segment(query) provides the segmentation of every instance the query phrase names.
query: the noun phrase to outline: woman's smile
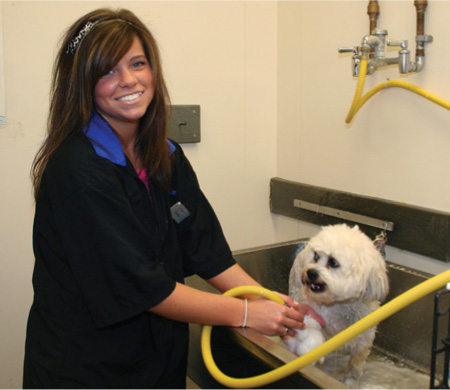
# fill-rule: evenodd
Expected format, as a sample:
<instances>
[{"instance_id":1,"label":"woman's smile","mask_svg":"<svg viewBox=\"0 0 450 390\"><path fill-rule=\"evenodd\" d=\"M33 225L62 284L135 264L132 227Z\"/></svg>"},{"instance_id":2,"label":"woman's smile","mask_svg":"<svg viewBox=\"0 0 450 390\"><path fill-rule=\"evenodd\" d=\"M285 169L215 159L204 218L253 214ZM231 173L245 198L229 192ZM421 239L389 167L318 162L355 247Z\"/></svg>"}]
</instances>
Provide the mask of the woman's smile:
<instances>
[{"instance_id":1,"label":"woman's smile","mask_svg":"<svg viewBox=\"0 0 450 390\"><path fill-rule=\"evenodd\" d=\"M142 96L142 92L137 92L132 94L126 95L117 99L117 100L122 101L131 102L135 101L140 97Z\"/></svg>"}]
</instances>

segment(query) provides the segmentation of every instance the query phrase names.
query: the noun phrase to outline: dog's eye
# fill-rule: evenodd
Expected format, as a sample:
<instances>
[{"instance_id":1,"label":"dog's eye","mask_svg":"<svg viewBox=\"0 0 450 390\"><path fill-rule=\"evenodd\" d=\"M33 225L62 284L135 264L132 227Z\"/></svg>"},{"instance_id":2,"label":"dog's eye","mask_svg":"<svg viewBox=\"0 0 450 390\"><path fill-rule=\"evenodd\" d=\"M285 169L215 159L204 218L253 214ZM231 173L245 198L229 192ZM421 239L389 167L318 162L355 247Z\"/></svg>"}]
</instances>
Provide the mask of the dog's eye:
<instances>
[{"instance_id":1,"label":"dog's eye","mask_svg":"<svg viewBox=\"0 0 450 390\"><path fill-rule=\"evenodd\" d=\"M332 257L329 257L328 262L327 264L329 268L338 268L340 265L336 259Z\"/></svg>"},{"instance_id":2,"label":"dog's eye","mask_svg":"<svg viewBox=\"0 0 450 390\"><path fill-rule=\"evenodd\" d=\"M320 256L319 257L318 253L314 252L314 261L317 262L319 260Z\"/></svg>"}]
</instances>

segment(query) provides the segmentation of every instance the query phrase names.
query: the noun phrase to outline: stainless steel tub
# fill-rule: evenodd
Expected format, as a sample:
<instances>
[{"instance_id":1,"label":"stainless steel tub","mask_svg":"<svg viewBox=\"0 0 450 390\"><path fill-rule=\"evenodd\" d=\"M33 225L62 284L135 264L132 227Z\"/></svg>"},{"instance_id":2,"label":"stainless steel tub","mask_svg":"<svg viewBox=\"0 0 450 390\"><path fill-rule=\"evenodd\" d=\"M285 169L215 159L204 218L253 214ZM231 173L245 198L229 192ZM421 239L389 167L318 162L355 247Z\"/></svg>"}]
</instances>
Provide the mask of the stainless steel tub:
<instances>
[{"instance_id":1,"label":"stainless steel tub","mask_svg":"<svg viewBox=\"0 0 450 390\"><path fill-rule=\"evenodd\" d=\"M432 294L393 315L379 325L374 347L368 361L366 372L360 383L360 388L425 388L429 386L429 372L431 349L434 295ZM250 329L243 330L215 327L212 334L212 352L218 366L225 374L235 377L245 377L254 376L293 360L297 357L289 352L278 338L265 337ZM240 251L234 253L236 260L246 271L267 288L287 294L289 270L298 252L305 246L305 239L280 244ZM340 380L343 365L346 357L338 352L332 358L328 358L324 366L307 366L298 373L265 388L347 388ZM191 324L191 335L188 370L188 376L202 388L223 388L208 373L203 363L200 348L200 338L201 326ZM426 274L402 267L396 266L388 262L390 285L390 292L387 301L393 298L430 277ZM206 291L214 292L214 289L198 277L194 276L187 279L187 284ZM441 339L446 333L442 332Z\"/></svg>"}]
</instances>

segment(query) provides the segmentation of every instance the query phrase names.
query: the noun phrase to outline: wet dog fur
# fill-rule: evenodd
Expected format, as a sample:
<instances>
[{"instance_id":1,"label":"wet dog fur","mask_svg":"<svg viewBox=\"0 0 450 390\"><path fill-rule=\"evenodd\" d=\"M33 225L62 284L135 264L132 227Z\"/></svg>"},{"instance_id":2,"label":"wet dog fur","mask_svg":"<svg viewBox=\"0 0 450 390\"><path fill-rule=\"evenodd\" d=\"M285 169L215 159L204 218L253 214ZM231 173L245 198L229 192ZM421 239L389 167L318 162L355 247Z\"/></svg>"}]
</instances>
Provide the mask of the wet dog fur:
<instances>
[{"instance_id":1,"label":"wet dog fur","mask_svg":"<svg viewBox=\"0 0 450 390\"><path fill-rule=\"evenodd\" d=\"M344 224L323 227L317 235L310 239L306 246L297 256L290 271L289 286L289 295L297 301L310 306L324 319L325 325L321 330L323 334L323 339L317 333L317 324L313 324L315 339L309 341L312 346L306 347L306 352L355 323L378 308L388 293L388 280L385 261L370 239L356 226L352 228ZM377 328L373 327L354 338L343 346L351 353L346 376L343 381L350 386L355 385L362 374L364 365L373 343ZM306 331L298 331L298 336L294 338L288 337L284 340L291 351L300 355L304 353L305 349L302 345L307 338L303 332L309 332L310 325L306 322Z\"/></svg>"}]
</instances>

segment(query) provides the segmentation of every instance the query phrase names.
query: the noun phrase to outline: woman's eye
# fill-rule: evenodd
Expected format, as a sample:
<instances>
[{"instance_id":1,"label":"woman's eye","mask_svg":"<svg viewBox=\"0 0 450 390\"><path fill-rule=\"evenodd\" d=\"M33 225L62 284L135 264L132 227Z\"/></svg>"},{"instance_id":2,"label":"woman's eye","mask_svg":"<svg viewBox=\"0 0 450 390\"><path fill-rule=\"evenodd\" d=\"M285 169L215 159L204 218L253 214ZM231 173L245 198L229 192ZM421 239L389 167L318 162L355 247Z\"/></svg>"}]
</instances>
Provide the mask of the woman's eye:
<instances>
[{"instance_id":1,"label":"woman's eye","mask_svg":"<svg viewBox=\"0 0 450 390\"><path fill-rule=\"evenodd\" d=\"M146 61L142 60L141 60L134 62L132 66L135 68L138 68L146 65Z\"/></svg>"},{"instance_id":2,"label":"woman's eye","mask_svg":"<svg viewBox=\"0 0 450 390\"><path fill-rule=\"evenodd\" d=\"M338 261L334 258L333 257L329 257L328 262L328 267L333 268L338 268L340 265Z\"/></svg>"}]
</instances>

